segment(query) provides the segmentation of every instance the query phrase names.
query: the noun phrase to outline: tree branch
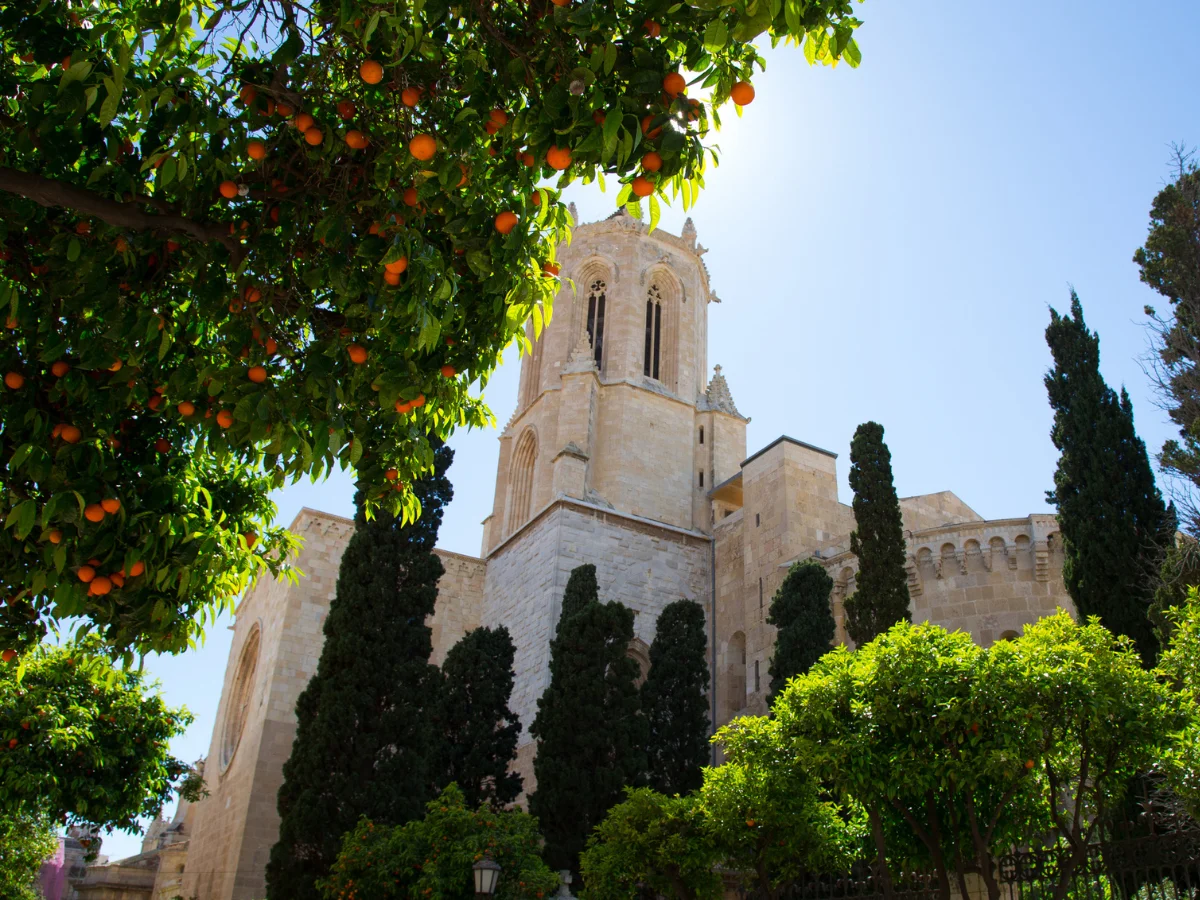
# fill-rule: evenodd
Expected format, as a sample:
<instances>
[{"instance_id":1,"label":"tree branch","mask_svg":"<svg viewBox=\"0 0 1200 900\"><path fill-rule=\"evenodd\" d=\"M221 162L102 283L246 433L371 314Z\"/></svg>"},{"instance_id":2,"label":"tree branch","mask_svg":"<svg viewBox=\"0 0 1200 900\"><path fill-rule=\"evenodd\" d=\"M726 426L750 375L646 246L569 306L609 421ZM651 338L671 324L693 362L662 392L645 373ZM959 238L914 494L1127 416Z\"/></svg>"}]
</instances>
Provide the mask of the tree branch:
<instances>
[{"instance_id":1,"label":"tree branch","mask_svg":"<svg viewBox=\"0 0 1200 900\"><path fill-rule=\"evenodd\" d=\"M29 199L45 207L67 209L99 219L115 227L136 231L160 230L186 235L204 243L217 242L226 247L235 259L240 259L241 250L220 225L210 225L179 215L152 215L131 204L114 201L89 190L50 178L5 167L0 167L0 190Z\"/></svg>"}]
</instances>

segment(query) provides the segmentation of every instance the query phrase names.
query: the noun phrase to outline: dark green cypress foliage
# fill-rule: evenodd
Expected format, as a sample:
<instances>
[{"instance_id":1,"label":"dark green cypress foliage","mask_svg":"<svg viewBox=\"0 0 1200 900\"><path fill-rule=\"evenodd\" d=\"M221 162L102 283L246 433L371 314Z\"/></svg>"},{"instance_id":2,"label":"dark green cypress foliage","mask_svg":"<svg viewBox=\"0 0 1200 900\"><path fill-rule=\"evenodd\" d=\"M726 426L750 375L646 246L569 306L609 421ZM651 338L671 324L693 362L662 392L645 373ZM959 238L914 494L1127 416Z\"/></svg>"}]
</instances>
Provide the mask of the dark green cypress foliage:
<instances>
[{"instance_id":1,"label":"dark green cypress foliage","mask_svg":"<svg viewBox=\"0 0 1200 900\"><path fill-rule=\"evenodd\" d=\"M1046 495L1057 507L1064 549L1063 575L1066 586L1082 617L1097 616L1108 629L1131 638L1145 662L1152 663L1158 650L1149 612L1170 522L1142 441L1135 432L1131 402L1124 389L1119 396L1104 382L1099 369L1099 337L1086 328L1078 295L1071 291L1071 316L1061 316L1053 310L1045 336L1055 363L1044 379L1054 414L1051 438L1061 454L1055 475L1055 489Z\"/></svg>"},{"instance_id":2,"label":"dark green cypress foliage","mask_svg":"<svg viewBox=\"0 0 1200 900\"><path fill-rule=\"evenodd\" d=\"M641 690L641 702L648 729L648 779L650 787L666 795L685 794L702 786L702 768L710 758L709 740L710 728L707 693L711 679L706 659L705 615L701 605L691 600L681 599L666 606L658 617L655 636L649 651L651 667Z\"/></svg>"},{"instance_id":3,"label":"dark green cypress foliage","mask_svg":"<svg viewBox=\"0 0 1200 900\"><path fill-rule=\"evenodd\" d=\"M588 836L610 808L622 799L624 785L639 785L646 769L646 724L639 707L638 664L626 654L633 635L634 613L620 603L599 603L594 566L577 567L569 583L572 593L564 598L564 612L551 643L550 684L538 702L538 712L530 732L539 741L534 767L537 786L530 798L530 812L538 818L545 839L544 858L553 869L569 869L578 874L578 859Z\"/></svg>"},{"instance_id":4,"label":"dark green cypress foliage","mask_svg":"<svg viewBox=\"0 0 1200 900\"><path fill-rule=\"evenodd\" d=\"M453 454L447 447L435 450L435 473L412 487L422 503L422 516L408 527L389 517L365 521L359 496L356 529L341 560L336 593L324 625L325 638L316 673L298 700L296 736L278 796L280 831L266 869L269 900L319 900L315 880L327 876L345 835L364 815L380 823L399 824L422 817L432 781L429 762L433 739L428 704L438 685L438 670L428 662L433 647L426 617L433 613L443 566L433 551L444 505L453 494L445 473Z\"/></svg>"},{"instance_id":5,"label":"dark green cypress foliage","mask_svg":"<svg viewBox=\"0 0 1200 900\"><path fill-rule=\"evenodd\" d=\"M769 670L771 677L769 702L773 704L774 699L785 687L788 679L806 673L814 663L831 650L836 628L830 601L833 582L821 563L812 558L793 565L771 602L767 623L777 627L776 643Z\"/></svg>"},{"instance_id":6,"label":"dark green cypress foliage","mask_svg":"<svg viewBox=\"0 0 1200 900\"><path fill-rule=\"evenodd\" d=\"M443 681L435 724L441 741L439 789L454 781L464 794L468 808L473 809L486 802L498 807L513 802L522 790L522 778L507 769L515 755L521 724L508 705L514 681L513 664L515 649L507 628L501 626L495 629L482 627L469 632L450 649L442 666Z\"/></svg>"},{"instance_id":7,"label":"dark green cypress foliage","mask_svg":"<svg viewBox=\"0 0 1200 900\"><path fill-rule=\"evenodd\" d=\"M845 623L848 634L859 647L900 621L911 621L905 564L906 551L901 512L893 481L890 453L883 439L885 429L877 423L868 421L857 428L851 444L849 482L854 493L853 506L856 528L851 535L851 550L859 561L855 593L845 601Z\"/></svg>"}]
</instances>

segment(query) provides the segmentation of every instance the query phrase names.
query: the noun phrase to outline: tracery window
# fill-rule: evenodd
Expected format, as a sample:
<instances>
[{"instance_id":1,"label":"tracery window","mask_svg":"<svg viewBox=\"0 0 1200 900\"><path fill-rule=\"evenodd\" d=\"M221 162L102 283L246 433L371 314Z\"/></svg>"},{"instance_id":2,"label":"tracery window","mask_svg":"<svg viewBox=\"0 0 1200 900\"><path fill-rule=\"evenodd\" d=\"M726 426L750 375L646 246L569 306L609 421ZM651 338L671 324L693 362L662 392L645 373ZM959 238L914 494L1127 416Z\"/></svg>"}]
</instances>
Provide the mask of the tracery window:
<instances>
[{"instance_id":1,"label":"tracery window","mask_svg":"<svg viewBox=\"0 0 1200 900\"><path fill-rule=\"evenodd\" d=\"M230 692L221 741L220 764L222 772L229 766L239 745L249 713L253 693L253 689L259 655L260 639L260 629L256 624L248 636L241 652Z\"/></svg>"},{"instance_id":2,"label":"tracery window","mask_svg":"<svg viewBox=\"0 0 1200 900\"><path fill-rule=\"evenodd\" d=\"M651 285L647 298L646 311L644 375L656 379L660 378L661 364L662 316L662 295L657 285Z\"/></svg>"},{"instance_id":3,"label":"tracery window","mask_svg":"<svg viewBox=\"0 0 1200 900\"><path fill-rule=\"evenodd\" d=\"M588 301L586 327L596 363L600 366L602 359L605 317L606 295L606 284L603 280L597 279L591 283Z\"/></svg>"},{"instance_id":4,"label":"tracery window","mask_svg":"<svg viewBox=\"0 0 1200 900\"><path fill-rule=\"evenodd\" d=\"M511 533L524 524L530 515L531 500L534 483L534 471L537 454L537 439L532 429L527 429L518 441L513 456L510 483L510 508L508 518L508 532Z\"/></svg>"},{"instance_id":5,"label":"tracery window","mask_svg":"<svg viewBox=\"0 0 1200 900\"><path fill-rule=\"evenodd\" d=\"M679 301L675 287L671 281L654 281L647 292L643 372L645 376L655 379L671 390L676 390L676 339Z\"/></svg>"}]
</instances>

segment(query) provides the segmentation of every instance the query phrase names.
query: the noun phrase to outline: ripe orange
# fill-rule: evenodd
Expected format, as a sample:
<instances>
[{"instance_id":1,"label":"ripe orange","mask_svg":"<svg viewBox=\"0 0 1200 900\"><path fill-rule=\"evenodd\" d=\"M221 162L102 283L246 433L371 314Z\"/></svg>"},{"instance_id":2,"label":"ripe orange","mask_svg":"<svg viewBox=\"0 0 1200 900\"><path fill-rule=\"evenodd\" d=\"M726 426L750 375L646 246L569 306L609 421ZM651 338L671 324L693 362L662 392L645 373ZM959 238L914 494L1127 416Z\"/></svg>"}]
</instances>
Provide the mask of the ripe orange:
<instances>
[{"instance_id":1,"label":"ripe orange","mask_svg":"<svg viewBox=\"0 0 1200 900\"><path fill-rule=\"evenodd\" d=\"M81 438L81 430L76 426L68 424L62 426L60 434L61 438L66 442L72 444L77 443Z\"/></svg>"},{"instance_id":2,"label":"ripe orange","mask_svg":"<svg viewBox=\"0 0 1200 900\"><path fill-rule=\"evenodd\" d=\"M251 304L259 302L262 298L262 293L257 287L251 286L247 286L243 292L243 298L245 302Z\"/></svg>"},{"instance_id":3,"label":"ripe orange","mask_svg":"<svg viewBox=\"0 0 1200 900\"><path fill-rule=\"evenodd\" d=\"M4 663L10 663L17 655L16 651L11 649L5 649L0 655L0 659L2 659ZM10 748L16 744L16 738L10 740Z\"/></svg>"},{"instance_id":4,"label":"ripe orange","mask_svg":"<svg viewBox=\"0 0 1200 900\"><path fill-rule=\"evenodd\" d=\"M650 151L643 156L642 161L642 166L646 171L653 172L657 172L661 169L663 161L661 155L655 151Z\"/></svg>"},{"instance_id":5,"label":"ripe orange","mask_svg":"<svg viewBox=\"0 0 1200 900\"><path fill-rule=\"evenodd\" d=\"M323 137L323 132L319 128L312 126L305 130L304 135L305 141L312 146L316 146L322 143Z\"/></svg>"},{"instance_id":6,"label":"ripe orange","mask_svg":"<svg viewBox=\"0 0 1200 900\"><path fill-rule=\"evenodd\" d=\"M265 342L264 347L266 352L269 356L273 356L277 350L277 343L275 339L271 337L268 337Z\"/></svg>"},{"instance_id":7,"label":"ripe orange","mask_svg":"<svg viewBox=\"0 0 1200 900\"><path fill-rule=\"evenodd\" d=\"M256 88L252 85L247 84L242 87L239 93L242 102L248 106L253 103L256 98L257 94Z\"/></svg>"},{"instance_id":8,"label":"ripe orange","mask_svg":"<svg viewBox=\"0 0 1200 900\"><path fill-rule=\"evenodd\" d=\"M753 87L749 82L742 81L735 84L731 89L730 96L734 103L739 106L747 106L755 99L755 91Z\"/></svg>"},{"instance_id":9,"label":"ripe orange","mask_svg":"<svg viewBox=\"0 0 1200 900\"><path fill-rule=\"evenodd\" d=\"M398 260L385 264L385 271L391 273L398 275L406 271L408 264L407 257L401 257Z\"/></svg>"},{"instance_id":10,"label":"ripe orange","mask_svg":"<svg viewBox=\"0 0 1200 900\"><path fill-rule=\"evenodd\" d=\"M604 125L606 118L606 113L602 110L595 110L592 115L593 121L598 125Z\"/></svg>"},{"instance_id":11,"label":"ripe orange","mask_svg":"<svg viewBox=\"0 0 1200 900\"><path fill-rule=\"evenodd\" d=\"M115 587L120 588L124 586L125 578L121 573L112 573L109 577Z\"/></svg>"},{"instance_id":12,"label":"ripe orange","mask_svg":"<svg viewBox=\"0 0 1200 900\"><path fill-rule=\"evenodd\" d=\"M92 581L96 575L95 569L90 565L83 565L78 568L77 572L77 576L81 582L88 583Z\"/></svg>"},{"instance_id":13,"label":"ripe orange","mask_svg":"<svg viewBox=\"0 0 1200 900\"><path fill-rule=\"evenodd\" d=\"M18 390L23 386L25 379L23 375L14 371L9 371L4 378L4 382L6 386L13 390Z\"/></svg>"},{"instance_id":14,"label":"ripe orange","mask_svg":"<svg viewBox=\"0 0 1200 900\"><path fill-rule=\"evenodd\" d=\"M456 369L452 366L447 364L442 366L440 370L441 375L446 378L453 378L457 373Z\"/></svg>"},{"instance_id":15,"label":"ripe orange","mask_svg":"<svg viewBox=\"0 0 1200 900\"><path fill-rule=\"evenodd\" d=\"M507 114L504 110L497 108L490 110L489 116L489 120L498 126L502 127L508 123L509 119Z\"/></svg>"},{"instance_id":16,"label":"ripe orange","mask_svg":"<svg viewBox=\"0 0 1200 900\"><path fill-rule=\"evenodd\" d=\"M390 468L385 471L385 476L386 480L391 481L397 480L398 476L398 470L394 468Z\"/></svg>"},{"instance_id":17,"label":"ripe orange","mask_svg":"<svg viewBox=\"0 0 1200 900\"><path fill-rule=\"evenodd\" d=\"M542 265L542 271L546 274L553 276L558 276L561 270L559 265L555 263L550 263L548 262Z\"/></svg>"},{"instance_id":18,"label":"ripe orange","mask_svg":"<svg viewBox=\"0 0 1200 900\"><path fill-rule=\"evenodd\" d=\"M117 372L122 368L123 364L120 359L116 359L108 368L108 371L113 372Z\"/></svg>"},{"instance_id":19,"label":"ripe orange","mask_svg":"<svg viewBox=\"0 0 1200 900\"><path fill-rule=\"evenodd\" d=\"M348 348L348 354L352 362L360 365L366 362L368 357L367 349L357 344L351 344Z\"/></svg>"},{"instance_id":20,"label":"ripe orange","mask_svg":"<svg viewBox=\"0 0 1200 900\"><path fill-rule=\"evenodd\" d=\"M501 126L497 125L495 122L489 121L485 124L485 132L489 135L495 135L499 130Z\"/></svg>"},{"instance_id":21,"label":"ripe orange","mask_svg":"<svg viewBox=\"0 0 1200 900\"><path fill-rule=\"evenodd\" d=\"M410 401L412 408L417 408L421 407L425 405L426 399L424 394L420 394L412 401Z\"/></svg>"},{"instance_id":22,"label":"ripe orange","mask_svg":"<svg viewBox=\"0 0 1200 900\"><path fill-rule=\"evenodd\" d=\"M359 73L362 80L368 84L377 84L381 82L384 74L382 65L378 62L373 60L366 60L360 66Z\"/></svg>"},{"instance_id":23,"label":"ripe orange","mask_svg":"<svg viewBox=\"0 0 1200 900\"><path fill-rule=\"evenodd\" d=\"M234 182L230 180L226 180L220 183L219 190L221 196L227 199L232 199L238 196L238 185Z\"/></svg>"},{"instance_id":24,"label":"ripe orange","mask_svg":"<svg viewBox=\"0 0 1200 900\"><path fill-rule=\"evenodd\" d=\"M220 410L216 417L218 425L224 429L231 427L234 421L232 413L228 410Z\"/></svg>"},{"instance_id":25,"label":"ripe orange","mask_svg":"<svg viewBox=\"0 0 1200 900\"><path fill-rule=\"evenodd\" d=\"M47 538L51 543L56 545L61 543L63 535L61 531L57 529L53 529L47 534Z\"/></svg>"},{"instance_id":26,"label":"ripe orange","mask_svg":"<svg viewBox=\"0 0 1200 900\"><path fill-rule=\"evenodd\" d=\"M410 412L412 408L411 402L407 403L397 400L395 404L395 409L397 413L406 414Z\"/></svg>"},{"instance_id":27,"label":"ripe orange","mask_svg":"<svg viewBox=\"0 0 1200 900\"><path fill-rule=\"evenodd\" d=\"M1028 770L1033 768L1035 764L1032 759L1028 759L1025 763L1025 768Z\"/></svg>"},{"instance_id":28,"label":"ripe orange","mask_svg":"<svg viewBox=\"0 0 1200 900\"><path fill-rule=\"evenodd\" d=\"M246 532L243 536L247 546L247 549L252 549L255 545L257 543L258 537L255 532Z\"/></svg>"},{"instance_id":29,"label":"ripe orange","mask_svg":"<svg viewBox=\"0 0 1200 900\"><path fill-rule=\"evenodd\" d=\"M650 19L644 21L643 26L650 37L655 38L659 37L661 33L661 26L656 22Z\"/></svg>"},{"instance_id":30,"label":"ripe orange","mask_svg":"<svg viewBox=\"0 0 1200 900\"><path fill-rule=\"evenodd\" d=\"M527 167L533 168L536 164L536 157L531 153L527 151L518 154L520 161Z\"/></svg>"},{"instance_id":31,"label":"ripe orange","mask_svg":"<svg viewBox=\"0 0 1200 900\"><path fill-rule=\"evenodd\" d=\"M409 150L412 156L421 161L428 161L436 154L436 141L432 136L425 134L420 134L413 137L409 144Z\"/></svg>"},{"instance_id":32,"label":"ripe orange","mask_svg":"<svg viewBox=\"0 0 1200 900\"><path fill-rule=\"evenodd\" d=\"M279 102L274 110L282 117L289 117L294 111L292 106L284 102Z\"/></svg>"},{"instance_id":33,"label":"ripe orange","mask_svg":"<svg viewBox=\"0 0 1200 900\"><path fill-rule=\"evenodd\" d=\"M129 244L123 236L118 236L114 243L115 249L119 252L123 253L129 250Z\"/></svg>"},{"instance_id":34,"label":"ripe orange","mask_svg":"<svg viewBox=\"0 0 1200 900\"><path fill-rule=\"evenodd\" d=\"M653 140L658 138L662 132L662 127L660 126L651 130L651 125L655 117L651 114L644 117L641 123L641 128L644 135L649 139Z\"/></svg>"},{"instance_id":35,"label":"ripe orange","mask_svg":"<svg viewBox=\"0 0 1200 900\"><path fill-rule=\"evenodd\" d=\"M265 106L265 113L269 116L274 114L276 110L276 104L273 98L267 98Z\"/></svg>"},{"instance_id":36,"label":"ripe orange","mask_svg":"<svg viewBox=\"0 0 1200 900\"><path fill-rule=\"evenodd\" d=\"M562 148L557 146L553 146L547 151L546 158L547 163L553 168L560 171L567 169L571 163L571 152L569 148Z\"/></svg>"},{"instance_id":37,"label":"ripe orange","mask_svg":"<svg viewBox=\"0 0 1200 900\"><path fill-rule=\"evenodd\" d=\"M76 223L75 230L77 234L82 235L90 234L91 228L91 223L87 221L80 221Z\"/></svg>"},{"instance_id":38,"label":"ripe orange","mask_svg":"<svg viewBox=\"0 0 1200 900\"><path fill-rule=\"evenodd\" d=\"M301 132L305 132L315 124L314 118L309 113L299 113L294 119L292 123L297 130Z\"/></svg>"},{"instance_id":39,"label":"ripe orange","mask_svg":"<svg viewBox=\"0 0 1200 900\"><path fill-rule=\"evenodd\" d=\"M139 560L132 565L129 570L129 577L139 577L145 570L145 565L143 561Z\"/></svg>"},{"instance_id":40,"label":"ripe orange","mask_svg":"<svg viewBox=\"0 0 1200 900\"><path fill-rule=\"evenodd\" d=\"M85 518L89 521L95 523L101 522L105 517L106 513L101 504L97 503L86 505L84 513Z\"/></svg>"},{"instance_id":41,"label":"ripe orange","mask_svg":"<svg viewBox=\"0 0 1200 900\"><path fill-rule=\"evenodd\" d=\"M643 176L640 175L635 177L631 184L632 188L632 193L639 198L648 196L654 193L655 189L653 183Z\"/></svg>"},{"instance_id":42,"label":"ripe orange","mask_svg":"<svg viewBox=\"0 0 1200 900\"><path fill-rule=\"evenodd\" d=\"M195 414L195 405L190 401L181 401L177 406L177 410L179 414L185 417L189 417Z\"/></svg>"},{"instance_id":43,"label":"ripe orange","mask_svg":"<svg viewBox=\"0 0 1200 900\"><path fill-rule=\"evenodd\" d=\"M248 377L251 382L261 384L267 380L267 372L264 366L260 365L252 366L248 371Z\"/></svg>"},{"instance_id":44,"label":"ripe orange","mask_svg":"<svg viewBox=\"0 0 1200 900\"><path fill-rule=\"evenodd\" d=\"M345 143L353 149L364 149L368 144L368 139L361 131L355 130L349 130L345 136Z\"/></svg>"},{"instance_id":45,"label":"ripe orange","mask_svg":"<svg viewBox=\"0 0 1200 900\"><path fill-rule=\"evenodd\" d=\"M469 171L465 164L461 163L459 165L462 174L460 180L456 186L457 187L462 187L468 183Z\"/></svg>"},{"instance_id":46,"label":"ripe orange","mask_svg":"<svg viewBox=\"0 0 1200 900\"><path fill-rule=\"evenodd\" d=\"M395 273L388 271L384 271L384 280L388 285L395 286L399 285L401 278L399 273Z\"/></svg>"},{"instance_id":47,"label":"ripe orange","mask_svg":"<svg viewBox=\"0 0 1200 900\"><path fill-rule=\"evenodd\" d=\"M338 102L336 107L339 117L345 120L353 118L356 113L356 105L351 101L347 100L343 100Z\"/></svg>"},{"instance_id":48,"label":"ripe orange","mask_svg":"<svg viewBox=\"0 0 1200 900\"><path fill-rule=\"evenodd\" d=\"M402 195L402 199L406 206L415 207L418 203L418 197L416 189L410 186L409 188L405 189Z\"/></svg>"},{"instance_id":49,"label":"ripe orange","mask_svg":"<svg viewBox=\"0 0 1200 900\"><path fill-rule=\"evenodd\" d=\"M258 160L262 160L267 156L265 144L259 140L252 140L247 143L247 154L251 159Z\"/></svg>"},{"instance_id":50,"label":"ripe orange","mask_svg":"<svg viewBox=\"0 0 1200 900\"><path fill-rule=\"evenodd\" d=\"M164 401L161 395L155 394L149 398L147 405L150 410L157 411Z\"/></svg>"},{"instance_id":51,"label":"ripe orange","mask_svg":"<svg viewBox=\"0 0 1200 900\"><path fill-rule=\"evenodd\" d=\"M105 576L98 576L93 579L89 586L89 593L100 596L110 593L113 587L112 580Z\"/></svg>"},{"instance_id":52,"label":"ripe orange","mask_svg":"<svg viewBox=\"0 0 1200 900\"><path fill-rule=\"evenodd\" d=\"M686 81L681 74L674 72L664 77L663 82L663 89L669 96L673 98L684 92L686 88Z\"/></svg>"},{"instance_id":53,"label":"ripe orange","mask_svg":"<svg viewBox=\"0 0 1200 900\"><path fill-rule=\"evenodd\" d=\"M154 444L154 449L160 453L168 453L171 449L171 444L164 438L157 438Z\"/></svg>"},{"instance_id":54,"label":"ripe orange","mask_svg":"<svg viewBox=\"0 0 1200 900\"><path fill-rule=\"evenodd\" d=\"M536 191L531 194L531 200L532 204L536 207L540 207L541 203L541 196L540 192Z\"/></svg>"},{"instance_id":55,"label":"ripe orange","mask_svg":"<svg viewBox=\"0 0 1200 900\"><path fill-rule=\"evenodd\" d=\"M509 234L518 223L518 216L514 213L510 211L504 211L497 215L494 222L495 228L499 233L505 235Z\"/></svg>"},{"instance_id":56,"label":"ripe orange","mask_svg":"<svg viewBox=\"0 0 1200 900\"><path fill-rule=\"evenodd\" d=\"M401 93L401 102L406 106L411 108L416 106L420 99L421 93L419 89L415 87L405 87Z\"/></svg>"},{"instance_id":57,"label":"ripe orange","mask_svg":"<svg viewBox=\"0 0 1200 900\"><path fill-rule=\"evenodd\" d=\"M121 506L119 499L115 498L106 498L101 500L100 504L105 513L111 514L115 514L120 510Z\"/></svg>"}]
</instances>

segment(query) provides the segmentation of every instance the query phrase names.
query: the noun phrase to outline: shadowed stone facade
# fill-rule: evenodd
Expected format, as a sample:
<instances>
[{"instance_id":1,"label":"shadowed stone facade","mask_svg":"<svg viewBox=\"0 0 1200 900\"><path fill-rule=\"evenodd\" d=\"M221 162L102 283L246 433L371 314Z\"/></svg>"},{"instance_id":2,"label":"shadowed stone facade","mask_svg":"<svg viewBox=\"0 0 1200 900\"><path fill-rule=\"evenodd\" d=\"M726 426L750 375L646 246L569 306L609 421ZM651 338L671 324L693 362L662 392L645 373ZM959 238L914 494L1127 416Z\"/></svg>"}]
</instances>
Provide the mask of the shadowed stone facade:
<instances>
[{"instance_id":1,"label":"shadowed stone facade","mask_svg":"<svg viewBox=\"0 0 1200 900\"><path fill-rule=\"evenodd\" d=\"M579 563L595 563L602 599L621 601L635 611L636 638L629 652L645 668L659 610L682 596L698 601L706 611L713 680L713 715L718 725L743 712L762 712L774 629L764 623L769 602L792 561L820 557L836 581L832 602L842 640L841 603L853 591L857 562L847 551L853 511L838 499L834 454L784 436L747 458L745 424L719 366L707 375L708 304L720 301L712 291L690 219L679 236L647 229L624 212L580 228L559 254L564 282L550 323L522 362L517 409L502 432L492 514L485 520L480 558L438 551L445 567L432 626L435 663L467 631L479 625L507 625L516 645L513 709L523 724L517 762L528 792L534 787L529 729L548 678L549 647L568 574ZM279 825L274 801L295 733L295 702L319 659L324 617L334 594L339 561L354 524L346 519L305 509L291 526L305 541L295 565L306 574L297 583L260 581L240 603L206 772L211 795L196 808L181 896L201 900L255 900L264 896L264 868ZM901 500L909 546L909 583L915 620L931 619L990 643L1062 605L1071 608L1061 581L1061 551L1052 515L986 522L950 491Z\"/></svg>"}]
</instances>

